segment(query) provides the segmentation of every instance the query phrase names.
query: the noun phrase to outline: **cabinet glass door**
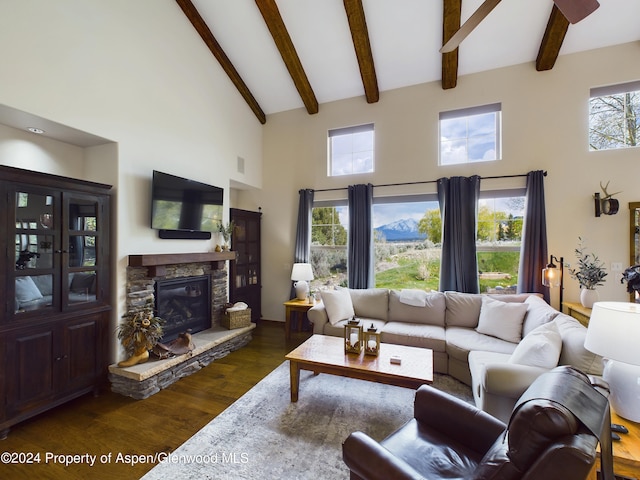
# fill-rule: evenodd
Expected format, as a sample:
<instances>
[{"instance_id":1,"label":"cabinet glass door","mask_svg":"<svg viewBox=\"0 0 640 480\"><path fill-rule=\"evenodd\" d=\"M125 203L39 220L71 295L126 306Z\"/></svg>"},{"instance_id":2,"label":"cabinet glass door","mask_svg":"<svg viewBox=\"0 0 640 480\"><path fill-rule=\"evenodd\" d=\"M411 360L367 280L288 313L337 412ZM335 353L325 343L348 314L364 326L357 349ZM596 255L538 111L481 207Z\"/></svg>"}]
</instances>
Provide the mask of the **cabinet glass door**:
<instances>
[{"instance_id":1,"label":"cabinet glass door","mask_svg":"<svg viewBox=\"0 0 640 480\"><path fill-rule=\"evenodd\" d=\"M65 251L66 289L65 299L67 305L76 305L96 301L98 288L98 272L100 263L99 254L100 235L99 222L99 201L94 197L87 197L73 196L65 200L65 207L67 233L65 241L67 247Z\"/></svg>"},{"instance_id":2,"label":"cabinet glass door","mask_svg":"<svg viewBox=\"0 0 640 480\"><path fill-rule=\"evenodd\" d=\"M59 287L54 269L58 268L58 256L60 252L59 205L59 197L42 192L25 189L17 189L14 197L15 227L14 272L15 314L50 308L56 305L57 292Z\"/></svg>"}]
</instances>

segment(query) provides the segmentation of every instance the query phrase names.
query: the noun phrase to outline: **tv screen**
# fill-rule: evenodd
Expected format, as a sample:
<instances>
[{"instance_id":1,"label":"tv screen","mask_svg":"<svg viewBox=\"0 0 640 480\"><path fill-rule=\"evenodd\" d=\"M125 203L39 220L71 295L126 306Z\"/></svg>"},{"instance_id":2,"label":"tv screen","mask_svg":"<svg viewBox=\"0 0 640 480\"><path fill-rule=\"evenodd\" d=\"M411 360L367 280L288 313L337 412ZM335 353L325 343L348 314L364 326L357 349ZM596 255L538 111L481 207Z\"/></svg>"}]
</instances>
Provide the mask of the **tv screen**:
<instances>
[{"instance_id":1,"label":"tv screen","mask_svg":"<svg viewBox=\"0 0 640 480\"><path fill-rule=\"evenodd\" d=\"M218 231L218 227L222 219L223 207L223 188L222 188L153 170L152 189L151 228L159 230L172 231L207 232Z\"/></svg>"}]
</instances>

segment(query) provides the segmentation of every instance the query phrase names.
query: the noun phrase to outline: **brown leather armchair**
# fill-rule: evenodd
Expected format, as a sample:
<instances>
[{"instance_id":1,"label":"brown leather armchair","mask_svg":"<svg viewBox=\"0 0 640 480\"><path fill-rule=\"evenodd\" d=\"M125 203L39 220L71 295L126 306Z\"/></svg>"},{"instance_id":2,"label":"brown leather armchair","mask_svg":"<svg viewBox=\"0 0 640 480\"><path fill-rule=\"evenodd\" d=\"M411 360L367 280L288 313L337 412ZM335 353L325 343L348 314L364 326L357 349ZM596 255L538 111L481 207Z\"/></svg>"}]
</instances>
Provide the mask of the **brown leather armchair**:
<instances>
[{"instance_id":1,"label":"brown leather armchair","mask_svg":"<svg viewBox=\"0 0 640 480\"><path fill-rule=\"evenodd\" d=\"M382 479L386 480L415 479L585 480L595 462L598 443L602 437L603 479L613 479L610 451L610 416L606 384L592 385L591 379L581 372L566 366L557 368L539 377L523 395L514 409L508 425L467 403L429 386L422 386L417 390L414 405L414 418L380 443L361 432L352 433L343 444L343 459L351 471L351 479Z\"/></svg>"}]
</instances>

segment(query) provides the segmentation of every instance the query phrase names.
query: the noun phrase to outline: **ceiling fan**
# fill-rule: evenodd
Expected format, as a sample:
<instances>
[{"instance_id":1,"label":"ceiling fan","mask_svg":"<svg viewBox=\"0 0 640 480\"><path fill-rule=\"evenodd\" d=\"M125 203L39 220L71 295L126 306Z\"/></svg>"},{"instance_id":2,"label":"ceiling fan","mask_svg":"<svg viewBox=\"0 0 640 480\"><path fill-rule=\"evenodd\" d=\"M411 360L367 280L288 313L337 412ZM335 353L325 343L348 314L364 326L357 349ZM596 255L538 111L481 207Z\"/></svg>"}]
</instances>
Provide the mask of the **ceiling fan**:
<instances>
[{"instance_id":1,"label":"ceiling fan","mask_svg":"<svg viewBox=\"0 0 640 480\"><path fill-rule=\"evenodd\" d=\"M498 4L502 0L485 0L478 8L456 32L443 46L440 50L441 53L447 53L456 49L459 45L478 25ZM597 9L600 5L597 0L553 0L553 2L570 23L574 24L580 21Z\"/></svg>"}]
</instances>

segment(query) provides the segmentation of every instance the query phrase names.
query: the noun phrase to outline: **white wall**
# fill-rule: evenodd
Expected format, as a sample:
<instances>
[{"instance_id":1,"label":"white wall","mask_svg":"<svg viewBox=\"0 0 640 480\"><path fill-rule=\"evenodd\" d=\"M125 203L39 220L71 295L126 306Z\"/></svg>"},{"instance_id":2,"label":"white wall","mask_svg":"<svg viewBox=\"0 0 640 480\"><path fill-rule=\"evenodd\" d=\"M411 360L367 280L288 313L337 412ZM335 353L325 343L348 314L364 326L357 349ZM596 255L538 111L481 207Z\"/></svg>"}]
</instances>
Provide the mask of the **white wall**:
<instances>
[{"instance_id":1,"label":"white wall","mask_svg":"<svg viewBox=\"0 0 640 480\"><path fill-rule=\"evenodd\" d=\"M215 238L210 241L160 240L149 227L150 180L152 170L157 169L225 188L225 207L229 206L230 182L260 188L262 180L262 127L174 0L23 0L17 2L2 0L0 4L0 84L0 103L114 141L112 145L84 149L57 146L54 152L16 157L15 142L24 140L22 133L15 131L6 139L6 129L0 129L0 163L114 184L116 192L117 232L113 255L116 263L117 307L113 315L113 327L124 311L124 284L128 254L142 253L207 251L215 247ZM32 152L41 150L49 141L30 137ZM237 156L245 158L245 174L237 172Z\"/></svg>"},{"instance_id":2,"label":"white wall","mask_svg":"<svg viewBox=\"0 0 640 480\"><path fill-rule=\"evenodd\" d=\"M249 194L252 203L263 206L263 315L266 319L284 319L283 301L288 300L290 267L293 259L298 190L302 188L324 189L363 183L383 184L435 179L445 176L478 174L484 176L522 174L532 170L547 170L548 175L545 181L549 252L572 263L579 236L584 237L590 250L594 252L610 267L611 262L621 262L625 267L629 265L628 215L627 202L640 200L638 149L589 153L587 140L588 100L591 87L637 80L640 76L640 43L635 43L561 57L552 71L536 72L533 63L460 77L457 88L444 91L437 82L382 93L379 103L368 105L362 97L321 105L318 115L309 116L302 109L269 116L264 133L264 179L262 192ZM438 113L441 111L501 101L503 116L503 160L464 166L438 167ZM376 133L376 170L375 174L332 178L326 176L327 129L374 121ZM621 205L620 214L595 218L592 195L600 190L599 181L610 181L610 191L624 191L617 196ZM605 285L600 288L600 299L627 301L628 297L617 273L610 272ZM482 183L482 189L524 186L523 178ZM565 301L578 301L579 285L567 276L565 284ZM373 195L412 192L415 188L375 189ZM425 185L424 192L434 192L434 185ZM552 293L552 303L557 306L557 290ZM331 194L346 197L346 191Z\"/></svg>"}]
</instances>

